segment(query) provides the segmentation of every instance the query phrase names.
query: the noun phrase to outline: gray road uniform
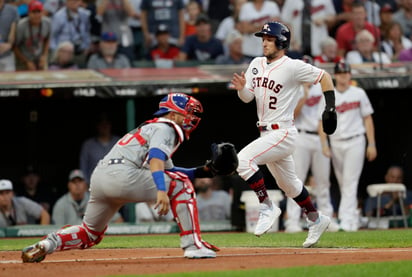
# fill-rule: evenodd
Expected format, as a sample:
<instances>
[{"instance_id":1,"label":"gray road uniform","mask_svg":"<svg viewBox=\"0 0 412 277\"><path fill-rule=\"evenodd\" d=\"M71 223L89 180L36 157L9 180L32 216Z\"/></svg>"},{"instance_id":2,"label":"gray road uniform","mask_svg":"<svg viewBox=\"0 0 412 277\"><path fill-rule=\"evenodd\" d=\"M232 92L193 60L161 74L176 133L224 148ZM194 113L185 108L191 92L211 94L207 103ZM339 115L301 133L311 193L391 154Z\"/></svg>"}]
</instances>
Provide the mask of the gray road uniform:
<instances>
[{"instance_id":1,"label":"gray road uniform","mask_svg":"<svg viewBox=\"0 0 412 277\"><path fill-rule=\"evenodd\" d=\"M117 211L126 203L147 202L158 201L159 190L167 193L174 218L180 229L181 247L184 251L184 256L188 258L214 258L219 249L201 239L195 192L191 179L203 176L204 165L198 168L182 168L174 166L171 157L180 145L198 125L200 118L195 113L202 113L203 109L199 101L188 95L176 93L171 93L159 102L159 111L155 113L156 118L145 122L137 128L124 135L100 161L92 173L90 185L90 198L85 213L82 224L61 229L48 235L46 239L23 249L22 258L24 262L41 262L47 254L63 250L89 248L101 241L108 224ZM155 158L164 162L164 170L151 171L149 164L149 158ZM163 116L170 112L177 113L176 117L179 121L184 115L184 120L179 124Z\"/></svg>"}]
</instances>

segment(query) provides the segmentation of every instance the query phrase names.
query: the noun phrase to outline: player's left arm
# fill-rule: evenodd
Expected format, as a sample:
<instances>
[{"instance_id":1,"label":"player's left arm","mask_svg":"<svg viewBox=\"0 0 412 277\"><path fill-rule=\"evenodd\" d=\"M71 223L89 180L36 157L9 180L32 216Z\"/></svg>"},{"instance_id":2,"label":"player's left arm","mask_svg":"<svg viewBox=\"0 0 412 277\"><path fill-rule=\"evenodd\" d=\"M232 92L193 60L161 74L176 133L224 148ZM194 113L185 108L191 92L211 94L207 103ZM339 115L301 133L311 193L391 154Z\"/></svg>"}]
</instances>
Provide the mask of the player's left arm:
<instances>
[{"instance_id":1,"label":"player's left arm","mask_svg":"<svg viewBox=\"0 0 412 277\"><path fill-rule=\"evenodd\" d=\"M324 95L326 104L324 112L322 114L322 119L323 129L325 133L329 135L334 133L336 129L337 125L337 119L335 103L335 98L334 87L332 78L328 72L324 71L322 76L320 80L321 87Z\"/></svg>"},{"instance_id":2,"label":"player's left arm","mask_svg":"<svg viewBox=\"0 0 412 277\"><path fill-rule=\"evenodd\" d=\"M366 131L367 144L366 153L366 157L368 161L372 161L376 159L377 155L377 151L375 141L375 130L372 115L368 115L364 117L364 124Z\"/></svg>"}]
</instances>

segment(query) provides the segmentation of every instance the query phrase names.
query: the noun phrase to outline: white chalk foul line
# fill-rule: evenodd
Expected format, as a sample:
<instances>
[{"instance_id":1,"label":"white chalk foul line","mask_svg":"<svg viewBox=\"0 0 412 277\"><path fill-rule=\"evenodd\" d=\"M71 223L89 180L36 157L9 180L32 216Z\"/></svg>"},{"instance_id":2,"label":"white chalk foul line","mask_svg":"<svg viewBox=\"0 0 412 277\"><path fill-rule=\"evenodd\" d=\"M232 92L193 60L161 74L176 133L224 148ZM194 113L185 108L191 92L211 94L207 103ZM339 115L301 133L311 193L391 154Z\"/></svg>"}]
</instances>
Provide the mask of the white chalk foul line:
<instances>
[{"instance_id":1,"label":"white chalk foul line","mask_svg":"<svg viewBox=\"0 0 412 277\"><path fill-rule=\"evenodd\" d=\"M382 251L395 253L398 252L412 252L412 248L398 249L360 249L356 248L344 249L311 249L315 251L307 251L310 249L306 249L306 251L302 251L302 248L290 248L287 253L283 251L277 252L253 253L242 253L222 254L218 255L218 259L220 257L259 256L287 255L303 255L324 254L363 253L381 253ZM180 255L178 256L164 256L142 257L109 258L78 259L51 260L46 260L40 263L62 263L85 262L112 261L133 260L150 260L169 259L184 258ZM0 262L0 264L17 264L23 262L20 260L5 260ZM255 247L250 250L256 249ZM242 248L243 250L248 248ZM267 249L266 247L261 249Z\"/></svg>"}]
</instances>

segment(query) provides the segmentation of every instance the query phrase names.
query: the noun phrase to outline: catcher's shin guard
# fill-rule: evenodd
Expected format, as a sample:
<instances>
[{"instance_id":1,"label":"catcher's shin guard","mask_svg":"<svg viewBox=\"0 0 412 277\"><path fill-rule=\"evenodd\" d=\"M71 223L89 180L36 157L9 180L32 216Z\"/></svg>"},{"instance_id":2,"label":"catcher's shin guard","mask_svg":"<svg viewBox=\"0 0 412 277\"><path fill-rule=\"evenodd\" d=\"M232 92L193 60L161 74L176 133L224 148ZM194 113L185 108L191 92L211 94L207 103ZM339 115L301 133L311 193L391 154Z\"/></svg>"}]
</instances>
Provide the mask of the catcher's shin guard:
<instances>
[{"instance_id":1,"label":"catcher's shin guard","mask_svg":"<svg viewBox=\"0 0 412 277\"><path fill-rule=\"evenodd\" d=\"M60 251L72 249L84 249L89 248L99 243L102 239L105 232L107 228L101 232L96 232L90 229L84 224L80 225L76 225L72 226L68 225L64 227L54 234L59 237L59 244L58 242L56 250Z\"/></svg>"},{"instance_id":2,"label":"catcher's shin guard","mask_svg":"<svg viewBox=\"0 0 412 277\"><path fill-rule=\"evenodd\" d=\"M172 180L170 184L168 194L170 199L172 212L180 230L181 242L181 247L184 249L192 245L196 246L198 248L206 247L214 251L219 251L219 248L202 240L201 236L200 229L195 191L193 185L187 175L179 172L166 172Z\"/></svg>"}]
</instances>

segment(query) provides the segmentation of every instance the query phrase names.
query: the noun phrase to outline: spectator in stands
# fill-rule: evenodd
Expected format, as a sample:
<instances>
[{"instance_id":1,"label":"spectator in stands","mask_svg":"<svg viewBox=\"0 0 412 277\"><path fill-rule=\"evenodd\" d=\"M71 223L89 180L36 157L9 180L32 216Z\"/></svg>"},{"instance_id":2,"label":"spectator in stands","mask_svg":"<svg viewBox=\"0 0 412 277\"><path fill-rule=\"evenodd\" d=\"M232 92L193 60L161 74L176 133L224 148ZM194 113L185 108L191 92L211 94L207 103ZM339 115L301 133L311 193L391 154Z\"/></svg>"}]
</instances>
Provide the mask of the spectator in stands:
<instances>
[{"instance_id":1,"label":"spectator in stands","mask_svg":"<svg viewBox=\"0 0 412 277\"><path fill-rule=\"evenodd\" d=\"M67 69L74 70L79 68L77 64L74 63L74 45L69 41L64 41L59 44L56 50L53 54L51 61L49 65L49 70L58 70Z\"/></svg>"},{"instance_id":2,"label":"spectator in stands","mask_svg":"<svg viewBox=\"0 0 412 277\"><path fill-rule=\"evenodd\" d=\"M399 23L394 21L390 23L386 30L383 34L383 40L381 44L381 47L384 53L385 53L390 57L392 62L398 61L398 57L401 51L412 47L412 41L403 35L402 27Z\"/></svg>"},{"instance_id":3,"label":"spectator in stands","mask_svg":"<svg viewBox=\"0 0 412 277\"><path fill-rule=\"evenodd\" d=\"M58 225L76 225L81 224L90 196L88 189L88 184L82 171L78 169L75 169L70 172L67 185L68 189L68 192L59 198L53 208L52 217L52 223ZM111 221L113 223L119 223L123 222L123 219L119 213L116 213L113 217Z\"/></svg>"},{"instance_id":4,"label":"spectator in stands","mask_svg":"<svg viewBox=\"0 0 412 277\"><path fill-rule=\"evenodd\" d=\"M194 35L196 32L196 25L195 23L198 16L203 12L201 4L198 1L194 0L189 0L185 7L185 37L186 37L190 35Z\"/></svg>"},{"instance_id":5,"label":"spectator in stands","mask_svg":"<svg viewBox=\"0 0 412 277\"><path fill-rule=\"evenodd\" d=\"M338 56L337 51L338 53L337 43L335 39L331 37L328 37L322 41L321 42L321 54L313 58L314 62L315 65L318 66L323 63L334 63L334 64L342 60L344 58L340 56Z\"/></svg>"},{"instance_id":6,"label":"spectator in stands","mask_svg":"<svg viewBox=\"0 0 412 277\"><path fill-rule=\"evenodd\" d=\"M34 201L42 206L46 211L50 213L56 197L52 187L42 183L42 179L40 173L35 169L33 165L30 165L25 168L25 171L21 177L21 183L17 186L16 191L16 196L23 196L29 199Z\"/></svg>"},{"instance_id":7,"label":"spectator in stands","mask_svg":"<svg viewBox=\"0 0 412 277\"><path fill-rule=\"evenodd\" d=\"M233 6L231 15L223 19L219 24L217 30L215 34L215 37L221 41L224 42L228 35L234 30L240 30L239 16L240 10L243 4L247 2L247 0L233 0Z\"/></svg>"},{"instance_id":8,"label":"spectator in stands","mask_svg":"<svg viewBox=\"0 0 412 277\"><path fill-rule=\"evenodd\" d=\"M411 48L405 49L401 51L398 58L400 62L411 62L412 60L412 46Z\"/></svg>"},{"instance_id":9,"label":"spectator in stands","mask_svg":"<svg viewBox=\"0 0 412 277\"><path fill-rule=\"evenodd\" d=\"M125 68L130 68L131 66L130 60L123 54L117 52L118 46L118 39L116 34L112 32L106 32L101 35L101 38L99 44L99 52L91 55L87 63L87 68L96 70L101 69L114 68L118 69Z\"/></svg>"},{"instance_id":10,"label":"spectator in stands","mask_svg":"<svg viewBox=\"0 0 412 277\"><path fill-rule=\"evenodd\" d=\"M393 21L400 23L404 32L404 35L408 38L412 40L412 0L401 0L399 1L400 5L398 11L396 11L393 15Z\"/></svg>"},{"instance_id":11,"label":"spectator in stands","mask_svg":"<svg viewBox=\"0 0 412 277\"><path fill-rule=\"evenodd\" d=\"M141 202L135 204L135 223L154 222L173 222L174 220L173 214L171 210L165 215L163 216L158 214L158 211L154 208L156 203L154 202Z\"/></svg>"},{"instance_id":12,"label":"spectator in stands","mask_svg":"<svg viewBox=\"0 0 412 277\"><path fill-rule=\"evenodd\" d=\"M230 5L233 0L206 0L202 2L204 2L204 6L203 10L205 14L209 17L211 26L212 33L215 34L219 23L225 18L231 14L230 7Z\"/></svg>"},{"instance_id":13,"label":"spectator in stands","mask_svg":"<svg viewBox=\"0 0 412 277\"><path fill-rule=\"evenodd\" d=\"M103 158L120 138L120 137L114 134L112 128L112 123L110 119L107 114L103 113L98 116L95 124L95 128L96 134L92 137L85 139L81 146L79 158L80 169L84 173L87 184L88 182L89 184L91 175L99 160Z\"/></svg>"},{"instance_id":14,"label":"spectator in stands","mask_svg":"<svg viewBox=\"0 0 412 277\"><path fill-rule=\"evenodd\" d=\"M376 51L374 46L375 38L368 30L364 29L357 33L355 40L355 50L349 51L346 55L346 62L350 64L374 63L383 64L387 64L391 63L389 56L385 53L380 51Z\"/></svg>"},{"instance_id":15,"label":"spectator in stands","mask_svg":"<svg viewBox=\"0 0 412 277\"><path fill-rule=\"evenodd\" d=\"M49 18L43 15L43 5L40 1L32 0L28 5L28 16L20 19L17 24L14 51L16 59L16 70L29 70L33 71L38 70L46 70L48 66L49 45L51 32L51 22Z\"/></svg>"},{"instance_id":16,"label":"spectator in stands","mask_svg":"<svg viewBox=\"0 0 412 277\"><path fill-rule=\"evenodd\" d=\"M333 25L335 21L336 13L332 0L319 0L311 1L310 18L311 22L309 28L310 32L310 36L302 30L302 24L304 8L304 1L302 0L294 1L296 0L286 0L281 11L281 20L292 28L292 37L291 41L292 45L291 50L312 56L320 55L321 51L320 42L325 38L329 36L329 27ZM306 52L302 44L304 41L305 37L308 37L308 46Z\"/></svg>"},{"instance_id":17,"label":"spectator in stands","mask_svg":"<svg viewBox=\"0 0 412 277\"><path fill-rule=\"evenodd\" d=\"M50 224L50 216L48 212L39 204L25 197L21 196L14 196L12 181L3 178L0 182L0 209L1 213L0 218L0 228L4 228L10 226L30 224L37 224L36 221L39 221L39 224L44 225Z\"/></svg>"},{"instance_id":18,"label":"spectator in stands","mask_svg":"<svg viewBox=\"0 0 412 277\"><path fill-rule=\"evenodd\" d=\"M183 0L167 1L162 1L142 0L141 11L141 21L145 44L145 48L149 49L155 45L155 33L159 24L165 24L170 28L171 43L173 43L180 47L182 46L185 40L185 7Z\"/></svg>"},{"instance_id":19,"label":"spectator in stands","mask_svg":"<svg viewBox=\"0 0 412 277\"><path fill-rule=\"evenodd\" d=\"M229 193L222 189L215 183L215 179L211 178L199 178L195 180L195 187L197 195L197 204L199 216L199 220L203 222L204 221L230 220L231 204L232 201Z\"/></svg>"},{"instance_id":20,"label":"spectator in stands","mask_svg":"<svg viewBox=\"0 0 412 277\"><path fill-rule=\"evenodd\" d=\"M51 18L52 18L57 11L61 8L65 6L65 1L61 0L44 0L43 3L44 3L44 7L43 14Z\"/></svg>"},{"instance_id":21,"label":"spectator in stands","mask_svg":"<svg viewBox=\"0 0 412 277\"><path fill-rule=\"evenodd\" d=\"M159 24L156 33L156 39L157 43L150 51L150 56L149 58L155 62L156 67L164 68L168 68L173 67L173 63L178 57L180 49L169 41L170 35L168 26L163 24Z\"/></svg>"},{"instance_id":22,"label":"spectator in stands","mask_svg":"<svg viewBox=\"0 0 412 277\"><path fill-rule=\"evenodd\" d=\"M379 15L381 23L379 26L380 31L382 39L387 29L391 24L393 21L393 9L391 5L390 4L386 4L382 6L380 10Z\"/></svg>"},{"instance_id":23,"label":"spectator in stands","mask_svg":"<svg viewBox=\"0 0 412 277\"><path fill-rule=\"evenodd\" d=\"M217 57L224 54L223 44L220 40L216 39L212 33L211 26L209 18L206 15L202 14L196 19L196 34L187 37L185 43L181 49L179 54L178 61L186 61L188 60L202 62L214 62Z\"/></svg>"},{"instance_id":24,"label":"spectator in stands","mask_svg":"<svg viewBox=\"0 0 412 277\"><path fill-rule=\"evenodd\" d=\"M81 6L81 0L66 0L65 6L61 8L53 15L52 22L52 31L50 45L51 50L54 52L59 44L64 41L68 41L72 42L75 48L75 54L74 61L81 68L85 68L86 58L91 44L90 25L90 12Z\"/></svg>"},{"instance_id":25,"label":"spectator in stands","mask_svg":"<svg viewBox=\"0 0 412 277\"><path fill-rule=\"evenodd\" d=\"M229 33L225 40L225 46L228 50L228 52L216 58L216 64L246 64L250 62L251 60L243 54L242 47L242 40L243 38L240 32L235 29L230 33Z\"/></svg>"},{"instance_id":26,"label":"spectator in stands","mask_svg":"<svg viewBox=\"0 0 412 277\"><path fill-rule=\"evenodd\" d=\"M381 215L392 214L392 209L395 204L395 210L397 214L401 214L401 210L397 200L397 194L385 193L381 196ZM398 183L403 184L404 180L403 178L404 174L403 167L396 165L391 165L387 170L384 176L385 183ZM364 209L364 213L366 217L375 216L377 211L377 197L368 197L365 202ZM407 211L407 203L405 203L405 210Z\"/></svg>"},{"instance_id":27,"label":"spectator in stands","mask_svg":"<svg viewBox=\"0 0 412 277\"><path fill-rule=\"evenodd\" d=\"M346 54L348 52L356 49L355 44L355 40L356 34L365 29L369 31L375 37L375 44L380 37L380 33L379 28L370 23L366 19L366 10L363 4L358 2L353 2L351 16L351 20L338 28L336 35L336 40L338 44L338 55L344 57ZM376 43L374 46L376 47Z\"/></svg>"},{"instance_id":28,"label":"spectator in stands","mask_svg":"<svg viewBox=\"0 0 412 277\"><path fill-rule=\"evenodd\" d=\"M242 47L244 55L252 58L263 55L263 47L256 47L261 44L261 39L253 35L257 32L260 31L263 24L268 21L280 20L280 11L278 6L275 2L267 0L254 0L244 3L242 6L239 14L240 30L243 36L243 43Z\"/></svg>"},{"instance_id":29,"label":"spectator in stands","mask_svg":"<svg viewBox=\"0 0 412 277\"><path fill-rule=\"evenodd\" d=\"M14 54L12 50L14 43L15 39L15 35L17 23L19 19L19 15L16 7L9 4L5 4L6 0L0 0L0 48L0 71L15 71L15 58Z\"/></svg>"},{"instance_id":30,"label":"spectator in stands","mask_svg":"<svg viewBox=\"0 0 412 277\"><path fill-rule=\"evenodd\" d=\"M134 13L129 17L128 22L129 25L131 29L133 36L133 45L134 61L138 61L144 59L145 56L147 51L144 46L143 31L142 33L141 22L141 8L140 8L142 0L129 0L132 7L133 7Z\"/></svg>"},{"instance_id":31,"label":"spectator in stands","mask_svg":"<svg viewBox=\"0 0 412 277\"><path fill-rule=\"evenodd\" d=\"M135 11L129 0L96 0L96 11L97 17L101 23L101 33L113 32L116 36L118 40L118 52L124 55L128 58L130 62L135 59L134 50L134 40L131 28L129 24L129 18L135 15Z\"/></svg>"}]
</instances>

